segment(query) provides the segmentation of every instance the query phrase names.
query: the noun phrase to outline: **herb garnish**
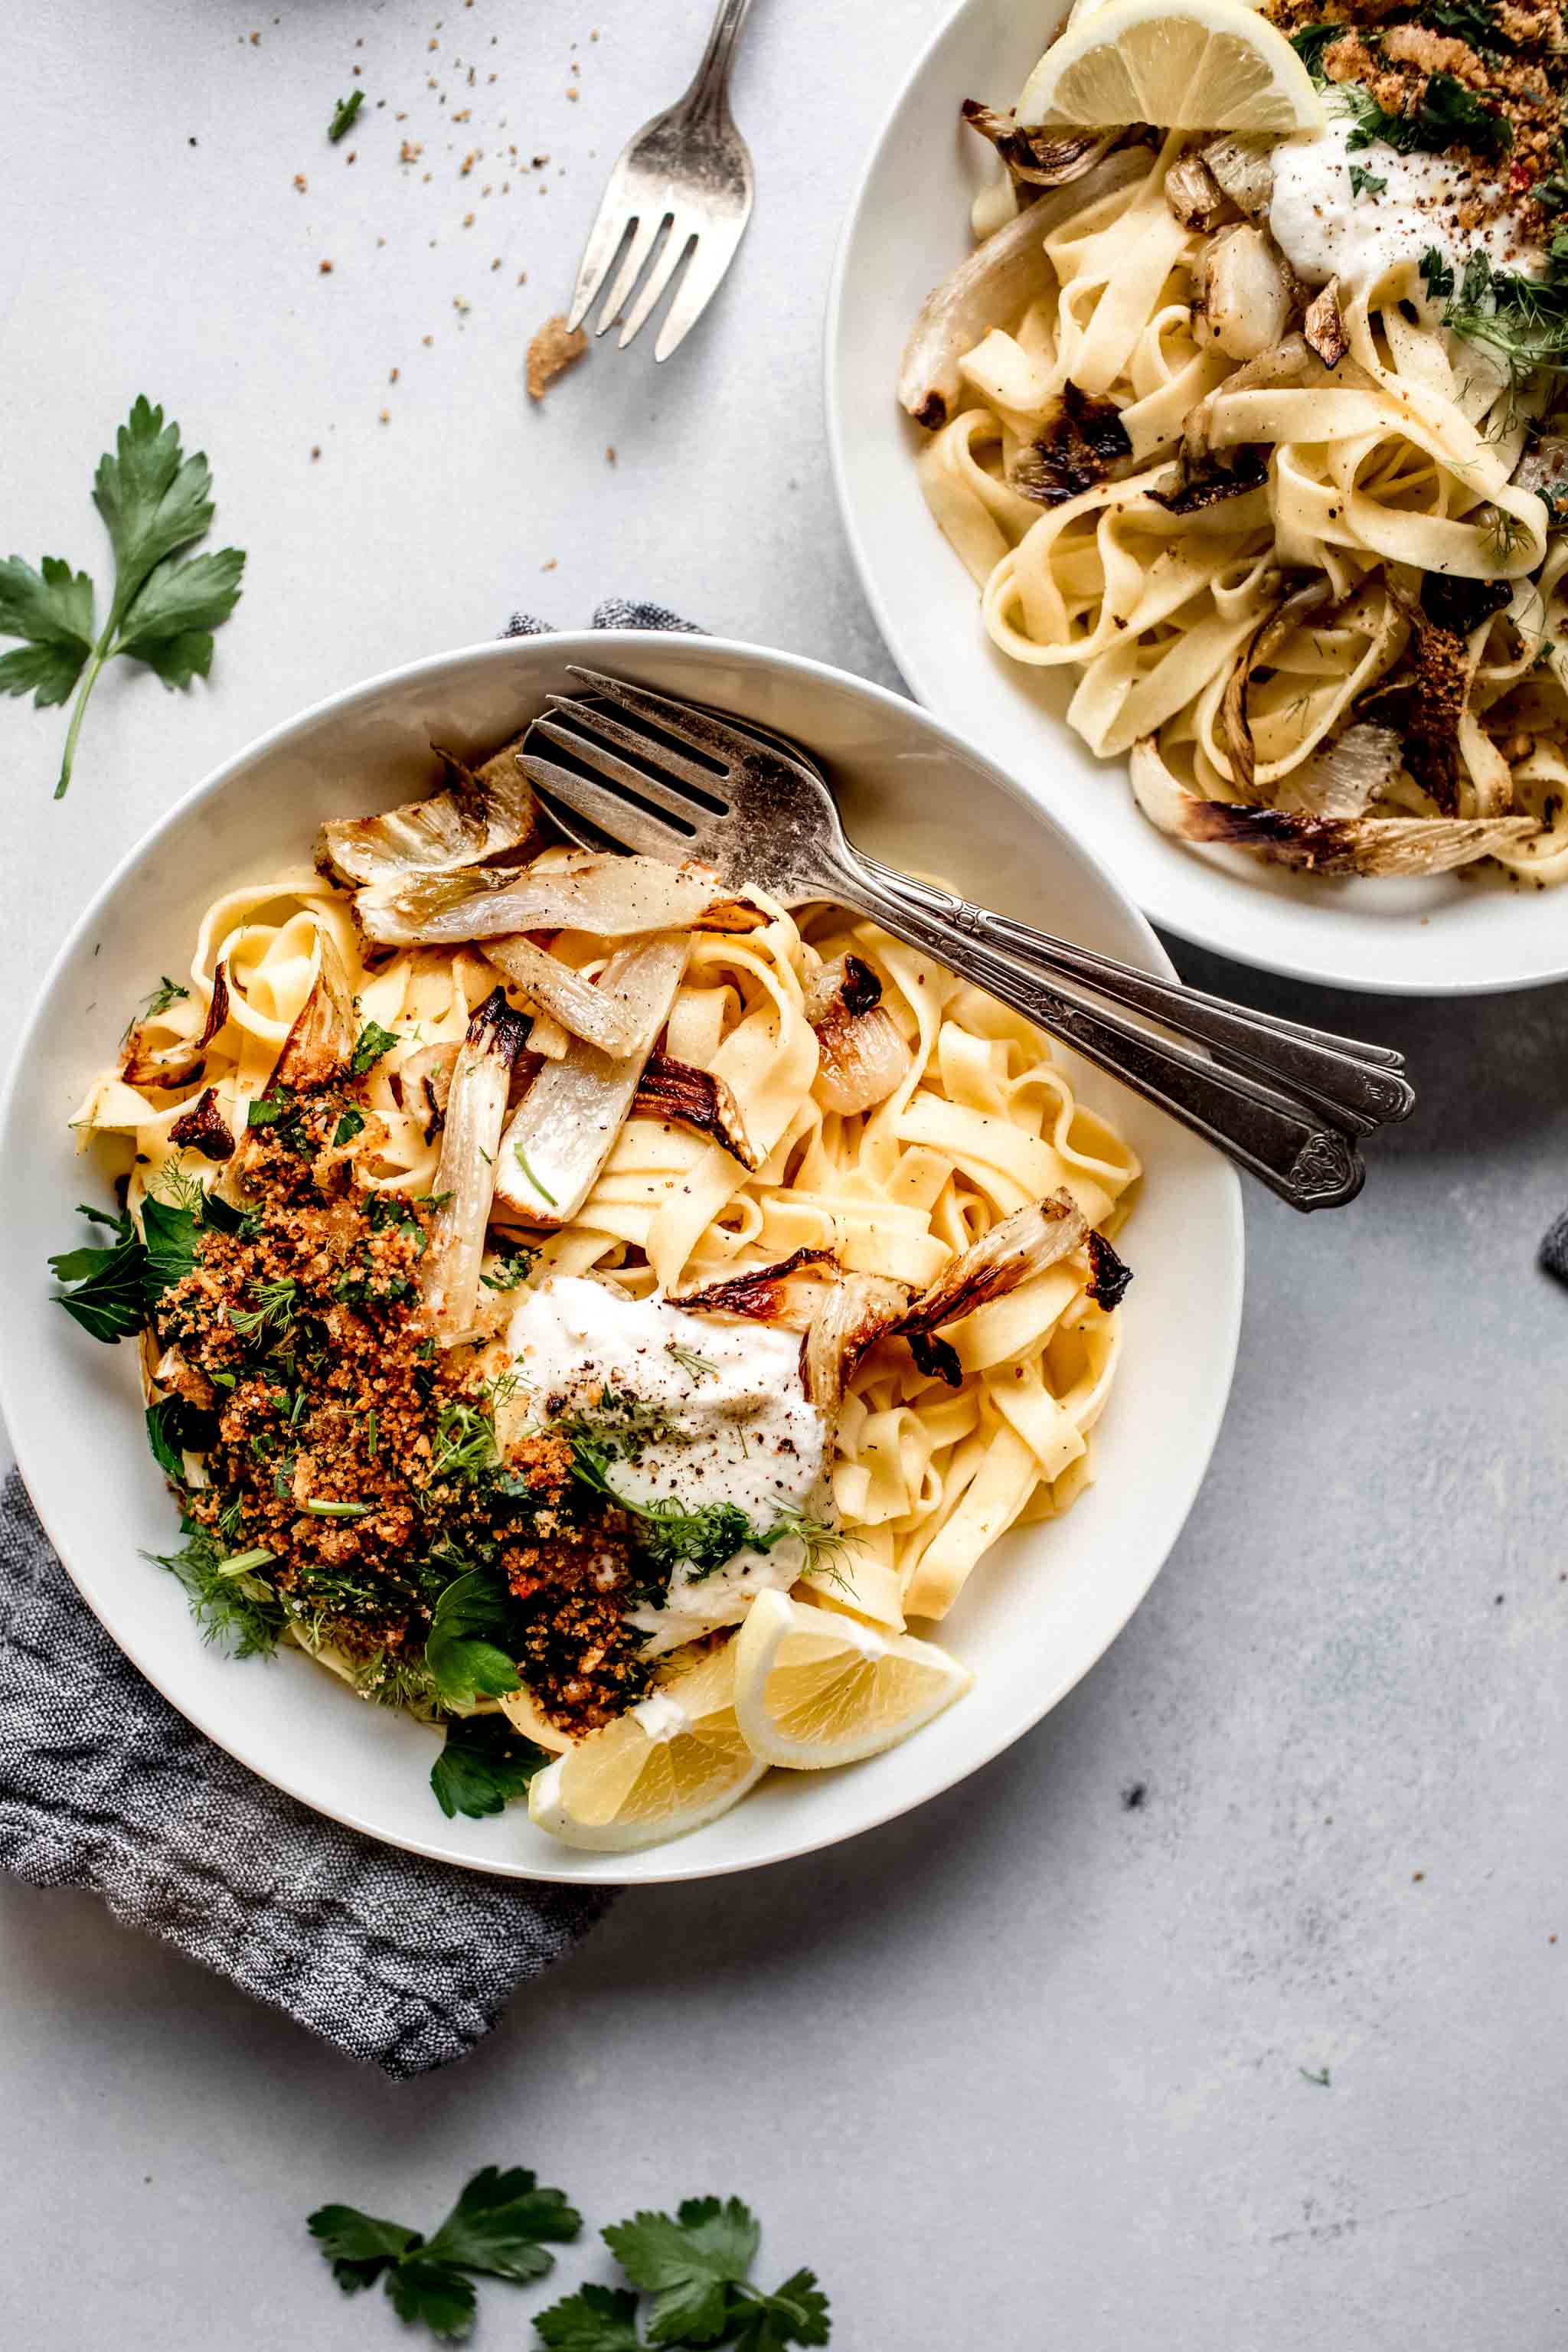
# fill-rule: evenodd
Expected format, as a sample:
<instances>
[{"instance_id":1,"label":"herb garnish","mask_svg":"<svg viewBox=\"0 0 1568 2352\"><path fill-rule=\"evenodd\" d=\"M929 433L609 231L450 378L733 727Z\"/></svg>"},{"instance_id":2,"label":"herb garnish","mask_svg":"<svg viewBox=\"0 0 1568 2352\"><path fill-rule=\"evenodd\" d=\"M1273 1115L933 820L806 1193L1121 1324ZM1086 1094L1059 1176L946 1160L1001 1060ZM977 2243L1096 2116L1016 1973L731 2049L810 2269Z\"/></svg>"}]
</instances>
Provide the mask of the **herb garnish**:
<instances>
[{"instance_id":1,"label":"herb garnish","mask_svg":"<svg viewBox=\"0 0 1568 2352\"><path fill-rule=\"evenodd\" d=\"M457 1719L447 1724L446 1743L431 1770L430 1786L445 1815L480 1818L500 1814L510 1801L524 1794L535 1775L551 1761L549 1753L517 1733L503 1713Z\"/></svg>"},{"instance_id":2,"label":"herb garnish","mask_svg":"<svg viewBox=\"0 0 1568 2352\"><path fill-rule=\"evenodd\" d=\"M1349 168L1349 176L1352 195L1359 195L1369 192L1374 196L1383 193L1387 187L1387 177L1381 177L1362 166L1352 164Z\"/></svg>"},{"instance_id":3,"label":"herb garnish","mask_svg":"<svg viewBox=\"0 0 1568 2352\"><path fill-rule=\"evenodd\" d=\"M142 395L118 432L115 453L100 458L92 497L110 537L115 570L113 593L101 632L98 630L94 583L60 558L44 557L38 572L16 556L0 562L0 634L26 641L0 659L0 693L34 695L35 708L63 704L79 686L54 797L68 787L85 708L105 664L121 655L147 665L173 689L210 672L214 629L228 618L239 598L245 554L233 547L195 557L179 553L206 535L215 516L205 455L184 456L179 428Z\"/></svg>"},{"instance_id":4,"label":"herb garnish","mask_svg":"<svg viewBox=\"0 0 1568 2352\"><path fill-rule=\"evenodd\" d=\"M467 2336L477 2310L473 2276L490 2276L519 2284L541 2278L554 2266L548 2242L568 2242L581 2234L582 2218L558 2189L539 2187L531 2169L487 2167L469 2179L447 2219L427 2241L419 2232L339 2203L322 2205L306 2221L342 2292L351 2295L382 2282L395 2309L405 2321L421 2321L444 2341Z\"/></svg>"},{"instance_id":5,"label":"herb garnish","mask_svg":"<svg viewBox=\"0 0 1568 2352\"><path fill-rule=\"evenodd\" d=\"M521 1687L515 1664L509 1652L499 1645L508 1633L505 1593L497 1578L481 1568L461 1573L441 1591L435 1606L426 1646L426 1662L437 1695L444 1704L460 1708L472 1706L479 1696L500 1696Z\"/></svg>"},{"instance_id":6,"label":"herb garnish","mask_svg":"<svg viewBox=\"0 0 1568 2352\"><path fill-rule=\"evenodd\" d=\"M667 1343L666 1351L676 1364L694 1380L708 1376L718 1377L719 1366L695 1350L673 1340Z\"/></svg>"},{"instance_id":7,"label":"herb garnish","mask_svg":"<svg viewBox=\"0 0 1568 2352\"><path fill-rule=\"evenodd\" d=\"M331 143L338 143L345 135L355 121L363 103L364 92L363 87L354 89L347 99L337 100L327 134Z\"/></svg>"},{"instance_id":8,"label":"herb garnish","mask_svg":"<svg viewBox=\"0 0 1568 2352\"><path fill-rule=\"evenodd\" d=\"M358 1038L349 1062L351 1076L363 1078L400 1040L397 1034L387 1030L373 1020L366 1026Z\"/></svg>"},{"instance_id":9,"label":"herb garnish","mask_svg":"<svg viewBox=\"0 0 1568 2352\"><path fill-rule=\"evenodd\" d=\"M122 1045L130 1038L134 1029L142 1023L153 1021L167 1011L177 1001L188 999L190 992L187 988L163 975L140 1008L132 1016L121 1036Z\"/></svg>"},{"instance_id":10,"label":"herb garnish","mask_svg":"<svg viewBox=\"0 0 1568 2352\"><path fill-rule=\"evenodd\" d=\"M513 1145L514 1154L530 1183L546 1202L552 1207L559 1206L556 1199L544 1186L531 1170L522 1146L520 1142Z\"/></svg>"},{"instance_id":11,"label":"herb garnish","mask_svg":"<svg viewBox=\"0 0 1568 2352\"><path fill-rule=\"evenodd\" d=\"M47 1262L60 1285L76 1286L57 1301L94 1338L111 1345L141 1330L145 1320L145 1250L128 1212L114 1217L83 1204L78 1213L96 1223L109 1226L116 1237L110 1244L84 1246L51 1256Z\"/></svg>"},{"instance_id":12,"label":"herb garnish","mask_svg":"<svg viewBox=\"0 0 1568 2352\"><path fill-rule=\"evenodd\" d=\"M1539 279L1493 268L1483 250L1473 251L1467 260L1458 292L1444 312L1444 325L1490 352L1503 366L1515 385L1538 369L1557 374L1568 373L1568 230L1557 230L1548 250L1546 277ZM1440 290L1427 277L1425 256L1421 274L1435 292Z\"/></svg>"},{"instance_id":13,"label":"herb garnish","mask_svg":"<svg viewBox=\"0 0 1568 2352\"><path fill-rule=\"evenodd\" d=\"M1326 50L1351 30L1347 24L1320 23L1302 27L1289 37L1290 44L1301 58L1312 81L1319 87L1324 86L1328 79L1323 62Z\"/></svg>"},{"instance_id":14,"label":"herb garnish","mask_svg":"<svg viewBox=\"0 0 1568 2352\"><path fill-rule=\"evenodd\" d=\"M609 1481L611 1463L626 1451L624 1444L613 1448L590 1436L579 1434L573 1438L573 1474L581 1485L638 1520L640 1544L655 1563L668 1574L683 1566L694 1580L717 1571L745 1547L767 1551L783 1539L798 1538L807 1546L809 1566L817 1549L830 1548L840 1540L835 1529L793 1508L784 1508L767 1529L755 1528L738 1505L714 1502L687 1509L673 1497L658 1497L645 1505L629 1499Z\"/></svg>"},{"instance_id":15,"label":"herb garnish","mask_svg":"<svg viewBox=\"0 0 1568 2352\"><path fill-rule=\"evenodd\" d=\"M509 1291L521 1286L540 1255L536 1249L516 1245L497 1252L495 1263L489 1271L481 1273L480 1279L484 1286L497 1291Z\"/></svg>"},{"instance_id":16,"label":"herb garnish","mask_svg":"<svg viewBox=\"0 0 1568 2352\"><path fill-rule=\"evenodd\" d=\"M1428 295L1435 299L1445 299L1453 294L1455 277L1453 269L1439 248L1433 247L1426 249L1419 260L1419 272Z\"/></svg>"},{"instance_id":17,"label":"herb garnish","mask_svg":"<svg viewBox=\"0 0 1568 2352\"><path fill-rule=\"evenodd\" d=\"M1412 111L1391 112L1384 109L1367 89L1356 83L1341 84L1336 94L1337 110L1353 119L1354 126L1346 142L1347 152L1354 152L1380 141L1402 152L1443 151L1455 144L1467 145L1497 161L1512 144L1512 129L1505 117L1488 110L1464 84L1447 73L1433 73L1427 79Z\"/></svg>"},{"instance_id":18,"label":"herb garnish","mask_svg":"<svg viewBox=\"0 0 1568 2352\"><path fill-rule=\"evenodd\" d=\"M145 1555L174 1574L183 1585L205 1639L223 1645L237 1658L272 1654L281 1637L288 1617L272 1586L256 1573L277 1556L260 1546L237 1554L226 1554L211 1531L184 1523L187 1540L180 1550L168 1556Z\"/></svg>"},{"instance_id":19,"label":"herb garnish","mask_svg":"<svg viewBox=\"0 0 1568 2352\"><path fill-rule=\"evenodd\" d=\"M781 2352L788 2346L820 2347L830 2341L828 2303L811 2270L800 2269L768 2295L749 2283L760 2240L760 2225L742 2200L708 2198L683 2200L675 2214L645 2210L601 2232L633 2286L648 2297L647 2336L639 2332L637 2294L590 2285L541 2314L534 2325L549 2352L639 2352L644 2345L670 2347L722 2344L743 2352Z\"/></svg>"},{"instance_id":20,"label":"herb garnish","mask_svg":"<svg viewBox=\"0 0 1568 2352\"><path fill-rule=\"evenodd\" d=\"M364 1129L366 1122L363 1114L356 1108L350 1108L342 1113L334 1130L331 1140L334 1147L341 1147L354 1139Z\"/></svg>"}]
</instances>

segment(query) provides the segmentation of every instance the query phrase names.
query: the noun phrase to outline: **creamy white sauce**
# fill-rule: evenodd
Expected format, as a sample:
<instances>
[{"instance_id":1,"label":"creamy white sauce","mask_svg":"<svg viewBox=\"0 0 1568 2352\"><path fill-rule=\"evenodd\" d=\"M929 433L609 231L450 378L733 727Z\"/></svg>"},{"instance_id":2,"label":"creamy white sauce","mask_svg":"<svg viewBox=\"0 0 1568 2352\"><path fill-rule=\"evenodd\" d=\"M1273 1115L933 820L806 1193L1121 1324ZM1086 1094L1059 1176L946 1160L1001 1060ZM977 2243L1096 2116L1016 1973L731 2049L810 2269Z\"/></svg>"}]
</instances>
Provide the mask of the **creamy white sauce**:
<instances>
[{"instance_id":1,"label":"creamy white sauce","mask_svg":"<svg viewBox=\"0 0 1568 2352\"><path fill-rule=\"evenodd\" d=\"M1331 109L1324 135L1289 139L1272 151L1274 183L1268 223L1275 240L1302 281L1318 286L1337 276L1348 301L1400 263L1415 262L1435 246L1458 276L1469 253L1482 249L1494 266L1532 274L1541 270L1544 256L1522 238L1508 214L1478 230L1462 229L1456 217L1456 204L1474 191L1472 173L1454 159L1435 154L1400 152L1379 140L1352 153L1347 147L1354 122ZM1387 183L1382 192L1352 192L1351 166ZM1416 278L1411 295L1424 310L1436 310Z\"/></svg>"},{"instance_id":2,"label":"creamy white sauce","mask_svg":"<svg viewBox=\"0 0 1568 2352\"><path fill-rule=\"evenodd\" d=\"M687 1510L722 1502L737 1506L759 1532L772 1527L783 1510L806 1506L822 1473L826 1430L822 1416L805 1396L798 1333L755 1322L690 1314L658 1299L633 1300L601 1281L561 1276L527 1293L513 1314L506 1342L523 1390L506 1411L502 1438L548 1426L564 1416L599 1417L605 1391L649 1409L652 1423L638 1438L637 1457L614 1463L611 1482L631 1503L672 1500ZM651 1654L742 1618L758 1590L789 1588L805 1565L805 1545L785 1538L765 1551L744 1548L721 1569L696 1578L678 1568L662 1606L630 1612L628 1622L650 1637L644 1646Z\"/></svg>"}]
</instances>

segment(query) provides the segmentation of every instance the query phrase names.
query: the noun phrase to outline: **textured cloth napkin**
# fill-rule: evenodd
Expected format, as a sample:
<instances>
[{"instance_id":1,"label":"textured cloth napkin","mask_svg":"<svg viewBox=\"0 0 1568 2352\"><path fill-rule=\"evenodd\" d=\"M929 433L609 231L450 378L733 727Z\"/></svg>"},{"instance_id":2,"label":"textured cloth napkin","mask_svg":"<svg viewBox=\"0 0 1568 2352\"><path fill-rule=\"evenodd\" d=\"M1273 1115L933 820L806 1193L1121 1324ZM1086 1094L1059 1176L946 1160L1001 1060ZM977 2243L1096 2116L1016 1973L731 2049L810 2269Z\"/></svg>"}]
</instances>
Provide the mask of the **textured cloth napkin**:
<instances>
[{"instance_id":1,"label":"textured cloth napkin","mask_svg":"<svg viewBox=\"0 0 1568 2352\"><path fill-rule=\"evenodd\" d=\"M0 1865L38 1887L82 1886L100 1894L119 1918L156 1934L353 2056L405 2079L460 2058L493 2026L514 1990L570 1950L614 1899L608 1889L522 1885L437 1864L380 1844L311 1811L248 1771L186 1722L127 1660L75 1592L14 1472L0 1493ZM595 627L692 628L656 605L615 601L598 608ZM550 625L518 613L504 635L547 635Z\"/></svg>"}]
</instances>

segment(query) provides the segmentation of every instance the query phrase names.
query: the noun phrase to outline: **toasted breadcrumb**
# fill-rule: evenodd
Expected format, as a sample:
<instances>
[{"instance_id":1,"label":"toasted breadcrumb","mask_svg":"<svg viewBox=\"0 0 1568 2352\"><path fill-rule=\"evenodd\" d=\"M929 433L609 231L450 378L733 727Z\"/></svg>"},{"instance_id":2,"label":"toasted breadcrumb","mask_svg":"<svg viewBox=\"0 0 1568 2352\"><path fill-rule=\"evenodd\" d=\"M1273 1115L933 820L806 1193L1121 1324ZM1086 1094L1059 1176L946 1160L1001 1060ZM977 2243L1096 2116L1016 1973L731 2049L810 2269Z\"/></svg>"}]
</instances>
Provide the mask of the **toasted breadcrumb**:
<instances>
[{"instance_id":1,"label":"toasted breadcrumb","mask_svg":"<svg viewBox=\"0 0 1568 2352\"><path fill-rule=\"evenodd\" d=\"M581 329L568 330L564 314L557 314L546 321L531 339L526 356L526 383L529 396L535 401L542 401L549 384L586 352L588 338Z\"/></svg>"}]
</instances>

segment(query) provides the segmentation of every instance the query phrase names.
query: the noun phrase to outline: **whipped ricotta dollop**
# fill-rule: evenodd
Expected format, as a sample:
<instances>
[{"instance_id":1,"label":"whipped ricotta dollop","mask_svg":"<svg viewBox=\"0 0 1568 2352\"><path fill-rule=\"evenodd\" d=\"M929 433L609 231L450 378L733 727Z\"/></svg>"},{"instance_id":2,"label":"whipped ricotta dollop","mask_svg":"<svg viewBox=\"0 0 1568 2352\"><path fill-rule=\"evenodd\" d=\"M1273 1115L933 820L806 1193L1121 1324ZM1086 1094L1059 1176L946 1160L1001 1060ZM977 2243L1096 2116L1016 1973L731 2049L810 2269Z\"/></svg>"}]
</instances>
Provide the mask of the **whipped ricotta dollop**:
<instances>
[{"instance_id":1,"label":"whipped ricotta dollop","mask_svg":"<svg viewBox=\"0 0 1568 2352\"><path fill-rule=\"evenodd\" d=\"M1303 283L1318 286L1337 276L1346 301L1362 293L1398 263L1415 262L1436 247L1458 278L1470 253L1482 249L1494 267L1535 275L1544 264L1542 251L1524 241L1508 213L1475 230L1460 226L1456 207L1475 188L1470 171L1453 158L1419 152L1405 154L1378 140L1353 152L1347 145L1355 127L1352 118L1331 111L1323 135L1294 137L1274 148L1269 226L1275 240ZM1386 184L1380 191L1351 179L1352 167ZM1436 310L1416 278L1412 296L1424 310Z\"/></svg>"},{"instance_id":2,"label":"whipped ricotta dollop","mask_svg":"<svg viewBox=\"0 0 1568 2352\"><path fill-rule=\"evenodd\" d=\"M636 1432L635 1448L611 1465L612 1484L633 1505L671 1502L687 1511L720 1503L738 1507L756 1531L764 1534L784 1512L806 1507L822 1474L826 1437L825 1419L804 1392L799 1333L761 1323L686 1312L658 1297L638 1300L591 1277L557 1276L525 1294L512 1317L506 1341L521 1387L501 1420L502 1444L567 1418ZM741 1618L759 1589L789 1589L805 1565L805 1547L797 1538L784 1538L764 1550L747 1545L720 1569L702 1573L678 1567L663 1601L628 1612L650 1655Z\"/></svg>"}]
</instances>

